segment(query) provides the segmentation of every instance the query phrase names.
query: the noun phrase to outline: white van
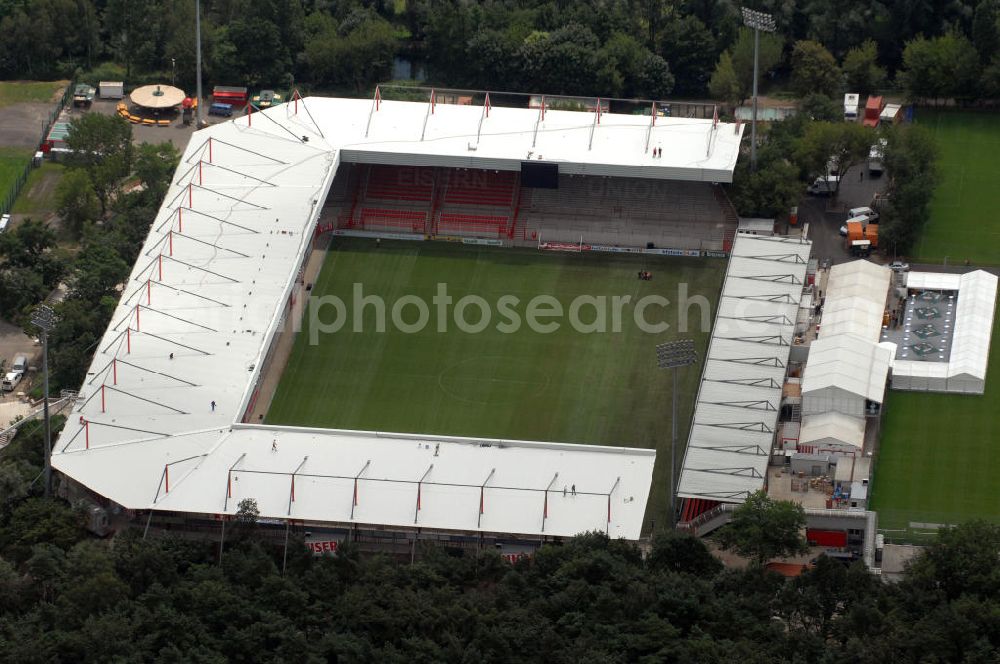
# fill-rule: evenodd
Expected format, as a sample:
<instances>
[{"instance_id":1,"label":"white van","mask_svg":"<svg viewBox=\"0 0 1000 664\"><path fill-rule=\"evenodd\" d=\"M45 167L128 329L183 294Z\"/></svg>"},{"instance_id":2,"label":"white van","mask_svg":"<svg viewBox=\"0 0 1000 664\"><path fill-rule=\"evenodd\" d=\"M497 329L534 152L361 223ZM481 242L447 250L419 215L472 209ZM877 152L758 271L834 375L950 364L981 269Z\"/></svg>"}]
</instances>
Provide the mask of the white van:
<instances>
[{"instance_id":1,"label":"white van","mask_svg":"<svg viewBox=\"0 0 1000 664\"><path fill-rule=\"evenodd\" d=\"M4 232L7 228L10 222L11 217L10 214L4 214L0 216L0 233Z\"/></svg>"},{"instance_id":2,"label":"white van","mask_svg":"<svg viewBox=\"0 0 1000 664\"><path fill-rule=\"evenodd\" d=\"M848 217L850 218L862 216L866 216L870 218L874 218L877 217L872 208L867 206L859 207L852 208L848 210Z\"/></svg>"},{"instance_id":3,"label":"white van","mask_svg":"<svg viewBox=\"0 0 1000 664\"><path fill-rule=\"evenodd\" d=\"M832 195L838 186L840 180L839 176L828 175L819 177L807 187L807 193L814 195L823 196Z\"/></svg>"},{"instance_id":4,"label":"white van","mask_svg":"<svg viewBox=\"0 0 1000 664\"><path fill-rule=\"evenodd\" d=\"M0 389L6 392L10 392L14 390L22 379L23 375L21 372L13 371L6 374L0 384Z\"/></svg>"},{"instance_id":5,"label":"white van","mask_svg":"<svg viewBox=\"0 0 1000 664\"><path fill-rule=\"evenodd\" d=\"M21 354L15 356L11 369L14 372L18 372L22 374L27 373L29 361L27 355Z\"/></svg>"},{"instance_id":6,"label":"white van","mask_svg":"<svg viewBox=\"0 0 1000 664\"><path fill-rule=\"evenodd\" d=\"M844 97L844 120L853 122L857 121L860 102L860 95L857 93L847 93Z\"/></svg>"}]
</instances>

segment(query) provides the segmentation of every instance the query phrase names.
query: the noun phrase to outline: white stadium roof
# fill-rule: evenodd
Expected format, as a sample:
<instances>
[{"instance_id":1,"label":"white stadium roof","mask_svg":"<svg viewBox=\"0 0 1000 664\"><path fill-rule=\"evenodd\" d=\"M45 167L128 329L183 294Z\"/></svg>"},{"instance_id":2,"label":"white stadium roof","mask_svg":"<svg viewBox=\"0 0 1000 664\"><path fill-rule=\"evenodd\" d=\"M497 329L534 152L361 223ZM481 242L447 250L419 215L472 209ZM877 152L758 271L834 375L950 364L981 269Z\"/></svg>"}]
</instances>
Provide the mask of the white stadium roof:
<instances>
[{"instance_id":1,"label":"white stadium roof","mask_svg":"<svg viewBox=\"0 0 1000 664\"><path fill-rule=\"evenodd\" d=\"M951 349L947 362L930 362L897 359L893 368L893 386L899 389L980 394L984 392L992 332L998 282L996 275L980 270L959 275L941 273L911 272L907 275L907 289L914 290L958 291L958 296Z\"/></svg>"},{"instance_id":2,"label":"white stadium roof","mask_svg":"<svg viewBox=\"0 0 1000 664\"><path fill-rule=\"evenodd\" d=\"M701 120L658 118L650 140L664 152L657 161L643 151L650 118L604 113L598 125L590 113L549 110L536 128L537 110L493 108L486 119L480 107L437 105L433 115L425 103L385 101L376 112L367 100L309 98L195 132L94 357L78 401L53 451L53 467L125 508L233 515L240 497L255 497L263 517L483 532L567 536L589 529L604 530L614 537L639 538L656 455L652 450L260 426L239 423L255 398L255 388L272 340L282 324L323 203L341 159L515 170L532 153L568 173L730 182L742 129ZM762 485L810 244L787 238L740 237L736 242L710 350L681 485L683 495L738 500ZM563 497L562 487L574 485L577 493Z\"/></svg>"},{"instance_id":3,"label":"white stadium roof","mask_svg":"<svg viewBox=\"0 0 1000 664\"><path fill-rule=\"evenodd\" d=\"M338 118L336 127L323 128L337 134L336 142L347 161L519 171L524 160L558 164L562 174L667 179L731 183L744 126L689 118L657 117L651 125L652 116L603 113L599 117L594 113L547 109L543 120L539 109L491 107L488 117L482 106L436 104L432 115L428 103L383 101L375 111L372 100L309 98L309 104L316 114ZM656 159L651 155L654 147L662 148L663 156Z\"/></svg>"},{"instance_id":4,"label":"white stadium roof","mask_svg":"<svg viewBox=\"0 0 1000 664\"><path fill-rule=\"evenodd\" d=\"M678 496L727 502L741 502L752 493L763 488L767 464L775 433L786 371L812 243L798 238L757 236L737 233L720 298L716 320L706 356L689 438L678 487Z\"/></svg>"}]
</instances>

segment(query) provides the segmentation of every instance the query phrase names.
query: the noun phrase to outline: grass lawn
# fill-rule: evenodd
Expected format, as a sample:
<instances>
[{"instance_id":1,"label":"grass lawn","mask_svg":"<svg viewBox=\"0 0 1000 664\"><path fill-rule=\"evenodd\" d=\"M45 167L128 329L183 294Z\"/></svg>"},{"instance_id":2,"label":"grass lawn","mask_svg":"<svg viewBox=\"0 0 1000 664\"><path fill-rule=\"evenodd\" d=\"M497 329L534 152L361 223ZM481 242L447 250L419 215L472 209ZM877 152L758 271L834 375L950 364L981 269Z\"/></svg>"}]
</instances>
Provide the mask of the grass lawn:
<instances>
[{"instance_id":1,"label":"grass lawn","mask_svg":"<svg viewBox=\"0 0 1000 664\"><path fill-rule=\"evenodd\" d=\"M996 499L1000 480L1000 454L996 453L1000 430L997 401L1000 390L1000 318L995 317L985 396L953 395L889 391L873 488L872 505L879 513L879 526L888 530L905 529L905 533L889 533L888 537L920 542L932 529L911 528L910 523L931 524L954 523L975 518L1000 520L1000 500ZM919 110L917 120L932 129L939 140L941 180L933 202L932 217L918 248L921 260L940 261L947 255L952 262L961 264L967 258L974 264L1000 264L1000 221L994 212L1000 208L1000 189L993 181L998 171L995 155L1000 148L1000 116L993 114Z\"/></svg>"},{"instance_id":2,"label":"grass lawn","mask_svg":"<svg viewBox=\"0 0 1000 664\"><path fill-rule=\"evenodd\" d=\"M1000 349L996 342L1000 329L1000 319L996 317L985 394L980 396L889 391L880 451L876 469L872 504L879 514L879 527L889 529L908 528L910 523L956 523L975 518L1000 521L1000 501L997 497L1000 480L1000 455L996 452L1000 433L1000 416L997 412L997 396L1000 391Z\"/></svg>"},{"instance_id":3,"label":"grass lawn","mask_svg":"<svg viewBox=\"0 0 1000 664\"><path fill-rule=\"evenodd\" d=\"M32 170L29 175L28 180L15 203L12 211L19 214L42 215L55 211L56 206L55 197L55 188L64 170L64 165L49 161L45 161L41 166Z\"/></svg>"},{"instance_id":4,"label":"grass lawn","mask_svg":"<svg viewBox=\"0 0 1000 664\"><path fill-rule=\"evenodd\" d=\"M555 296L567 312L570 301L578 295L640 297L655 293L675 302L679 283L688 282L691 294L703 293L715 307L726 263L717 259L665 258L586 254L543 254L538 251L474 247L441 243L385 242L376 250L372 240L337 240L312 291L314 296L335 295L347 303L347 325L339 332L320 335L317 345L311 345L308 312L266 419L270 423L370 430L430 433L657 448L658 455L648 515L662 520L666 512L670 427L670 376L655 367L654 344L674 338L676 310L650 306L646 319L671 323L670 331L657 334L642 332L633 322L633 306L624 306L622 332L585 334L573 330L565 317L559 330L545 335L524 325L513 334L497 331L499 297L512 294L521 300L514 308L524 320L528 300L540 294ZM403 295L419 295L429 306L430 322L423 331L407 334L388 323L386 333L375 332L375 307L365 308L363 334L352 331L352 287L361 282L365 293L384 296L388 310ZM480 334L457 330L450 307L447 333L438 333L437 307L432 302L438 283L444 283L455 302L465 295L483 296L493 312L493 321ZM700 372L691 369L682 373L678 439L684 442ZM703 355L708 329L683 335L694 337ZM479 318L479 308L469 306L464 317L474 324ZM409 305L402 316L407 323L417 319L417 308ZM651 270L655 278L647 282L635 278L639 269ZM592 322L594 308L583 307L579 318ZM334 307L323 309L322 321L335 320ZM692 320L697 320L697 308L691 309Z\"/></svg>"},{"instance_id":5,"label":"grass lawn","mask_svg":"<svg viewBox=\"0 0 1000 664\"><path fill-rule=\"evenodd\" d=\"M967 259L974 265L1000 265L1000 217L997 213L1000 196L997 181L1000 171L997 155L1000 151L1000 115L989 113L918 109L915 117L918 123L932 131L939 145L939 182L931 207L931 216L914 251L913 261L942 262L947 256L949 263L962 264Z\"/></svg>"},{"instance_id":6,"label":"grass lawn","mask_svg":"<svg viewBox=\"0 0 1000 664\"><path fill-rule=\"evenodd\" d=\"M20 148L0 147L0 206L6 198L17 178L22 174L25 167L31 160L33 154L31 150Z\"/></svg>"},{"instance_id":7,"label":"grass lawn","mask_svg":"<svg viewBox=\"0 0 1000 664\"><path fill-rule=\"evenodd\" d=\"M40 82L28 81L0 81L0 108L17 103L34 102L45 103L54 101L57 91L61 92L69 82L67 80L57 81Z\"/></svg>"}]
</instances>

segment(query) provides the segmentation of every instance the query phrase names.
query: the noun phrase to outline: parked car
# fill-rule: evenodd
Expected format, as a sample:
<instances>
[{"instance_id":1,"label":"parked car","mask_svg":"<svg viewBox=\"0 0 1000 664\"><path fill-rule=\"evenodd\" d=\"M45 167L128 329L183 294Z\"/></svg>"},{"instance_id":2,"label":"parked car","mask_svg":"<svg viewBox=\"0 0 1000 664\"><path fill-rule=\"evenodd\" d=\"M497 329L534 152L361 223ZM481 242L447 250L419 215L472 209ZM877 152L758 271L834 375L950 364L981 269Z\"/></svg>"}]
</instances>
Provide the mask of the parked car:
<instances>
[{"instance_id":1,"label":"parked car","mask_svg":"<svg viewBox=\"0 0 1000 664\"><path fill-rule=\"evenodd\" d=\"M820 196L827 196L832 195L834 191L837 187L840 180L840 176L822 176L818 178L806 188L809 194Z\"/></svg>"},{"instance_id":2,"label":"parked car","mask_svg":"<svg viewBox=\"0 0 1000 664\"><path fill-rule=\"evenodd\" d=\"M6 374L0 383L0 389L5 392L10 392L14 390L22 379L23 375L21 372L11 371Z\"/></svg>"},{"instance_id":3,"label":"parked car","mask_svg":"<svg viewBox=\"0 0 1000 664\"><path fill-rule=\"evenodd\" d=\"M270 108L272 106L281 104L283 100L282 96L276 93L272 90L263 90L258 94L253 96L251 101L253 105L260 109Z\"/></svg>"},{"instance_id":4,"label":"parked car","mask_svg":"<svg viewBox=\"0 0 1000 664\"><path fill-rule=\"evenodd\" d=\"M233 113L233 108L232 104L224 103L213 103L210 107L208 115L213 115L227 117L231 117Z\"/></svg>"}]
</instances>

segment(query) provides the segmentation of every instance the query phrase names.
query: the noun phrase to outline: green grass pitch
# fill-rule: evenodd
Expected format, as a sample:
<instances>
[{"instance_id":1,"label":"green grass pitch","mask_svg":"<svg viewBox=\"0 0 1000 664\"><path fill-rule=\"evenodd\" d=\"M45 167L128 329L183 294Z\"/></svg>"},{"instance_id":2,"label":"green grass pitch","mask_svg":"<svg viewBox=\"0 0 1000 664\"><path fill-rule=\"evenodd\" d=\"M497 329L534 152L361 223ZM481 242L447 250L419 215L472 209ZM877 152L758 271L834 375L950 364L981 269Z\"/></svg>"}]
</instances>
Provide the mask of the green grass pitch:
<instances>
[{"instance_id":1,"label":"green grass pitch","mask_svg":"<svg viewBox=\"0 0 1000 664\"><path fill-rule=\"evenodd\" d=\"M691 331L677 333L677 307L649 307L647 320L670 323L670 330L657 334L640 331L632 322L633 308L624 307L621 332L584 334L573 330L564 317L559 331L544 335L524 325L514 334L497 331L497 299L506 294L520 298L518 310L523 320L527 301L538 295L553 295L566 309L577 295L640 297L655 293L675 302L680 282L688 283L689 293L707 296L712 321L725 268L725 260L543 252L420 242L383 242L380 249L369 239L337 239L332 246L312 294L316 297L334 294L345 301L350 319L353 283L362 283L365 295L378 294L390 304L403 295L418 295L430 305L430 323L422 332L404 333L388 322L385 333L374 333L376 312L370 305L363 312L363 332L353 332L353 319L338 332L319 336L318 343L311 345L308 311L267 415L268 423L335 428L428 433L655 448L658 454L648 515L663 523L666 513L671 427L669 374L656 368L654 345L680 336L693 337L703 357L710 329L700 329L699 307L690 308ZM492 305L493 321L482 333L458 331L450 314L448 333L437 332L437 312L431 300L441 282L456 302L464 295L479 295ZM683 446L700 375L697 368L681 371L678 439ZM328 323L336 317L333 307L325 307L320 318ZM639 281L638 270L651 270L653 281ZM464 318L476 323L479 310L472 306ZM594 309L585 307L579 318L593 321ZM403 314L408 323L417 319L415 307Z\"/></svg>"},{"instance_id":2,"label":"green grass pitch","mask_svg":"<svg viewBox=\"0 0 1000 664\"><path fill-rule=\"evenodd\" d=\"M994 113L918 109L915 120L934 134L939 148L939 182L932 202L930 218L914 251L913 261L941 263L947 258L949 263L962 264L967 259L974 265L1000 265L1000 217L997 213L1000 196L997 181L1000 171L997 155L1000 151L1000 118Z\"/></svg>"},{"instance_id":3,"label":"green grass pitch","mask_svg":"<svg viewBox=\"0 0 1000 664\"><path fill-rule=\"evenodd\" d=\"M907 533L889 533L889 537L919 542L933 529L911 528L910 524L952 524L975 518L1000 520L1000 500L996 499L1000 480L1000 454L997 450L1000 428L996 405L1000 387L1000 319L996 318L984 396L956 395L889 391L873 485L872 506L878 511L880 528ZM1000 147L1000 121L995 114L918 110L917 121L931 129L938 140L940 184L934 198L931 219L918 246L919 260L961 263L967 258L975 265L1000 263L1000 189L994 182L998 173L996 155Z\"/></svg>"}]
</instances>

